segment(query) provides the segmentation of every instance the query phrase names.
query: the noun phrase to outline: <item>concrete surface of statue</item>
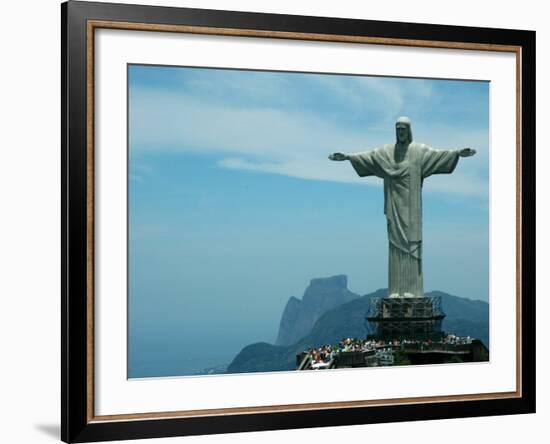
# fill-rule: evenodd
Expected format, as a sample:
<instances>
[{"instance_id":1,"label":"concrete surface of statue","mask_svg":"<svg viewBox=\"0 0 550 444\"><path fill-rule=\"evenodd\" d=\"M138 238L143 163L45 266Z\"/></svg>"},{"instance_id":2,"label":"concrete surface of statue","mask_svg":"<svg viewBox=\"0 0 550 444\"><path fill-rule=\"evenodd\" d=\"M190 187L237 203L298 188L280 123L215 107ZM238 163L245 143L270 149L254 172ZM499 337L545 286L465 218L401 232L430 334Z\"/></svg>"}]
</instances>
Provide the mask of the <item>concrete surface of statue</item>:
<instances>
[{"instance_id":1,"label":"concrete surface of statue","mask_svg":"<svg viewBox=\"0 0 550 444\"><path fill-rule=\"evenodd\" d=\"M423 297L422 240L422 188L424 180L434 174L452 173L456 167L460 157L468 157L475 154L475 150L469 148L457 149L436 149L413 140L410 118L400 117L396 123L396 142L371 150L352 154L336 153L330 155L329 159L337 161L349 160L359 176L376 176L383 179L384 187L384 212L387 219L387 229L389 245L388 297Z\"/></svg>"}]
</instances>

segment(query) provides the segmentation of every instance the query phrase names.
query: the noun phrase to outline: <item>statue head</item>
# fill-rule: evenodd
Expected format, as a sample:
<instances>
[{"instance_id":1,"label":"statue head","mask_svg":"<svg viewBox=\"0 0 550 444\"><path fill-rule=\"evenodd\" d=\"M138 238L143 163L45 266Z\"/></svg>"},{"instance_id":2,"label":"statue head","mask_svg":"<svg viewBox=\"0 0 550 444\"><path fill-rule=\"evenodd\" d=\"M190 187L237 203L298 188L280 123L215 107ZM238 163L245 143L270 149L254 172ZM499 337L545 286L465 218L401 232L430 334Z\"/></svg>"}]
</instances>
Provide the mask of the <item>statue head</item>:
<instances>
[{"instance_id":1,"label":"statue head","mask_svg":"<svg viewBox=\"0 0 550 444\"><path fill-rule=\"evenodd\" d=\"M407 144L411 143L413 140L411 126L411 122L408 117L402 116L397 119L396 124L396 138L398 143Z\"/></svg>"}]
</instances>

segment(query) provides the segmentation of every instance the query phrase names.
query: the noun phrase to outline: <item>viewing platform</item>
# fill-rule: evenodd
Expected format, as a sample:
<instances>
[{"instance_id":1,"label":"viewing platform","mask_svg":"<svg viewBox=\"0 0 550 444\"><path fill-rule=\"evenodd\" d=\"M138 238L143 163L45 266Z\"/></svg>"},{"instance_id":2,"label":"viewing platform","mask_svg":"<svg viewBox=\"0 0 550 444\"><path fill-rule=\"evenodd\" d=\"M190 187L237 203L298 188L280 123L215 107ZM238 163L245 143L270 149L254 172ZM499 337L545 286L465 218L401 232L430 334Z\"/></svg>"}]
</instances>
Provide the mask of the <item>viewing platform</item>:
<instances>
[{"instance_id":1,"label":"viewing platform","mask_svg":"<svg viewBox=\"0 0 550 444\"><path fill-rule=\"evenodd\" d=\"M443 336L441 325L445 315L442 309L440 297L385 298L371 298L369 309L365 317L368 334L367 338L381 339L385 341L399 339L429 339L433 341L440 341Z\"/></svg>"},{"instance_id":2,"label":"viewing platform","mask_svg":"<svg viewBox=\"0 0 550 444\"><path fill-rule=\"evenodd\" d=\"M377 367L382 366L436 364L468 362L480 362L489 360L489 351L482 341L468 337L464 338L449 335L437 342L429 340L395 340L390 342L369 340L358 340L349 338L342 340L338 346L325 346L304 351L296 356L296 370L316 370L342 368Z\"/></svg>"}]
</instances>

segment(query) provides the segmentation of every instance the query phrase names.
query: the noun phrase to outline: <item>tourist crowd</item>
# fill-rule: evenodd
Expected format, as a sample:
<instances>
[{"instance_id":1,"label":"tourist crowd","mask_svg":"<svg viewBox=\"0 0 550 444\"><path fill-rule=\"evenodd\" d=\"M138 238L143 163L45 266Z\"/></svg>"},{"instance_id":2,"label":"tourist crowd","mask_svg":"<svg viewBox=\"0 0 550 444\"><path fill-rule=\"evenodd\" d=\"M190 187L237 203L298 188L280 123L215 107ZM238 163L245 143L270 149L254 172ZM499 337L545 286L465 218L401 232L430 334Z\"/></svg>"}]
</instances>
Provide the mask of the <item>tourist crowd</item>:
<instances>
[{"instance_id":1,"label":"tourist crowd","mask_svg":"<svg viewBox=\"0 0 550 444\"><path fill-rule=\"evenodd\" d=\"M434 342L431 340L409 340L411 339L389 341L348 338L343 338L338 344L332 345L326 345L319 347L308 349L307 353L311 358L312 367L319 368L329 365L334 358L340 353L355 352L364 352L376 350L386 349L390 350L398 348L409 348L413 347L424 348L429 348L439 345L458 345L469 344L473 341L471 337L461 337L451 334L444 337L442 341Z\"/></svg>"}]
</instances>

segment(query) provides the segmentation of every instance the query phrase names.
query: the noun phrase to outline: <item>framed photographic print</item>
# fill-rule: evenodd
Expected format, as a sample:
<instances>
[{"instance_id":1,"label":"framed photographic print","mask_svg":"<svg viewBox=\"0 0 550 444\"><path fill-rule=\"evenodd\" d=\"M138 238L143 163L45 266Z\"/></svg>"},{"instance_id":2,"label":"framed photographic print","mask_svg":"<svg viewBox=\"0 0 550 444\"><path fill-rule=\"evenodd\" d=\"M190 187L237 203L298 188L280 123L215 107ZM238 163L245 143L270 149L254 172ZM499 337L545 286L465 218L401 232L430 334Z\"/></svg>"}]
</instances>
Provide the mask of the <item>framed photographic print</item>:
<instances>
[{"instance_id":1,"label":"framed photographic print","mask_svg":"<svg viewBox=\"0 0 550 444\"><path fill-rule=\"evenodd\" d=\"M526 31L70 1L62 5L62 440L76 442L358 424L535 412L535 32Z\"/></svg>"}]
</instances>

